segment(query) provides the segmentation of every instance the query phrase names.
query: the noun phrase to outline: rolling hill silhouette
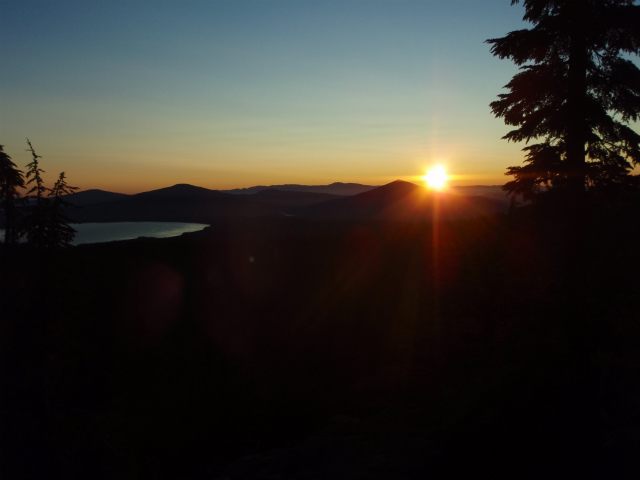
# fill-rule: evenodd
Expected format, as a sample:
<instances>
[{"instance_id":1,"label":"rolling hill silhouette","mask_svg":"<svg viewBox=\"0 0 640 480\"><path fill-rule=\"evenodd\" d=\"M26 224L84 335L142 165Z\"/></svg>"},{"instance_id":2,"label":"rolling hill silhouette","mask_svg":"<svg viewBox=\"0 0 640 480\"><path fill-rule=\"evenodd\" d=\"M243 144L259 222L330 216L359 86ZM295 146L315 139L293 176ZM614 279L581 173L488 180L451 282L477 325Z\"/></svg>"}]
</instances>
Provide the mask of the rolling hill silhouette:
<instances>
[{"instance_id":1,"label":"rolling hill silhouette","mask_svg":"<svg viewBox=\"0 0 640 480\"><path fill-rule=\"evenodd\" d=\"M129 195L96 189L91 189L70 194L64 199L77 206L83 206L119 200L129 197Z\"/></svg>"},{"instance_id":2,"label":"rolling hill silhouette","mask_svg":"<svg viewBox=\"0 0 640 480\"><path fill-rule=\"evenodd\" d=\"M325 193L285 190L280 190L273 188L268 188L249 195L248 196L253 200L285 207L300 207L307 206L341 198L345 196Z\"/></svg>"},{"instance_id":3,"label":"rolling hill silhouette","mask_svg":"<svg viewBox=\"0 0 640 480\"><path fill-rule=\"evenodd\" d=\"M213 198L223 198L228 196L228 195L217 190L213 190L188 184L177 184L172 186L141 193L134 195L134 197L147 199L182 198L204 199Z\"/></svg>"},{"instance_id":4,"label":"rolling hill silhouette","mask_svg":"<svg viewBox=\"0 0 640 480\"><path fill-rule=\"evenodd\" d=\"M354 184L331 184L344 191L357 187L366 190L356 195L345 196L307 191L255 187L257 192L249 194L233 194L186 184L182 184L132 195L127 195L97 190L91 190L74 194L68 199L83 208L69 210L69 216L76 222L164 221L208 223L219 217L261 217L285 214L308 218L346 220L429 220L436 210L440 216L450 218L466 218L481 215L488 215L506 211L508 204L506 199L501 199L500 187L456 187L447 192L433 192L409 182L397 180L381 187L371 187Z\"/></svg>"},{"instance_id":5,"label":"rolling hill silhouette","mask_svg":"<svg viewBox=\"0 0 640 480\"><path fill-rule=\"evenodd\" d=\"M223 191L224 193L239 194L254 194L267 189L273 189L281 191L317 193L334 194L332 195L349 196L359 194L376 188L376 186L364 185L356 183L349 183L335 182L328 185L309 185L291 184L264 186L256 186L245 188L241 188Z\"/></svg>"},{"instance_id":6,"label":"rolling hill silhouette","mask_svg":"<svg viewBox=\"0 0 640 480\"><path fill-rule=\"evenodd\" d=\"M448 191L456 194L468 196L481 196L490 198L506 205L510 204L511 199L506 192L502 190L502 186L498 185L471 185L469 186L453 186L449 187Z\"/></svg>"},{"instance_id":7,"label":"rolling hill silhouette","mask_svg":"<svg viewBox=\"0 0 640 480\"><path fill-rule=\"evenodd\" d=\"M482 196L468 196L442 192L434 192L405 181L397 180L388 184L357 195L314 205L297 211L298 215L316 218L337 219L363 219L394 220L401 219L426 220L431 219L436 211L440 216L450 218L466 218L483 215L489 215L505 211L505 204L501 202Z\"/></svg>"},{"instance_id":8,"label":"rolling hill silhouette","mask_svg":"<svg viewBox=\"0 0 640 480\"><path fill-rule=\"evenodd\" d=\"M264 203L251 201L248 197L231 195L217 191L185 184L180 184L170 187L141 193L117 200L98 204L88 205L81 209L71 212L74 219L83 222L155 221L165 221L207 223L214 217L225 216L260 216L273 214L278 210L277 206Z\"/></svg>"}]
</instances>

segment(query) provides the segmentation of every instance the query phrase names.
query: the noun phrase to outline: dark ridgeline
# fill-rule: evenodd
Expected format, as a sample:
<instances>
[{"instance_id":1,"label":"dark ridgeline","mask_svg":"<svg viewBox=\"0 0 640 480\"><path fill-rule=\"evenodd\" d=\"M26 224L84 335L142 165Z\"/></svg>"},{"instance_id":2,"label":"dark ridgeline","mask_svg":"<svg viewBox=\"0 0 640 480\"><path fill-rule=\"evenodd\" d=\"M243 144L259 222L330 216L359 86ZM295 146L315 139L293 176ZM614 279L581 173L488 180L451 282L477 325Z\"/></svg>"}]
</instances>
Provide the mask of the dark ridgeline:
<instances>
[{"instance_id":1,"label":"dark ridgeline","mask_svg":"<svg viewBox=\"0 0 640 480\"><path fill-rule=\"evenodd\" d=\"M98 189L91 189L89 190L85 190L71 194L67 199L72 204L76 206L81 207L94 204L110 202L111 201L120 200L128 197L130 195L106 191Z\"/></svg>"},{"instance_id":2,"label":"dark ridgeline","mask_svg":"<svg viewBox=\"0 0 640 480\"><path fill-rule=\"evenodd\" d=\"M356 195L347 196L300 190L261 189L251 194L236 195L189 185L177 185L162 189L126 196L106 192L82 196L83 192L69 196L71 204L78 195L83 208L73 212L75 218L82 222L159 221L209 223L214 222L221 217L240 217L254 218L277 215L331 219L379 219L392 220L412 218L419 220L426 220L432 217L435 201L442 216L456 218L499 213L507 210L508 200L498 187L460 187L452 188L456 193L429 193L423 188L407 182L397 181L381 187L374 187ZM355 191L362 190L350 183L350 188Z\"/></svg>"},{"instance_id":3,"label":"dark ridgeline","mask_svg":"<svg viewBox=\"0 0 640 480\"><path fill-rule=\"evenodd\" d=\"M267 189L272 189L280 191L302 192L313 193L320 193L345 196L355 195L376 188L375 186L364 185L355 183L349 183L335 182L329 185L315 185L311 186L307 185L291 184L264 186L255 186L247 188L241 188L229 190L225 190L224 193L241 194L254 194Z\"/></svg>"},{"instance_id":4,"label":"dark ridgeline","mask_svg":"<svg viewBox=\"0 0 640 480\"><path fill-rule=\"evenodd\" d=\"M432 214L434 194L427 193L422 187L399 181L382 187L372 187L354 184L330 184L330 189L338 185L338 191L344 191L346 185L350 191L365 193L345 195L307 191L300 185L295 185L300 190L282 190L258 187L254 194L232 195L224 192L183 184L134 195L129 195L99 190L88 190L60 196L66 205L64 212L78 222L164 221L207 223L216 221L221 217L232 217L241 216L251 218L280 215L333 219L356 219L377 218L391 220L412 217L416 219L429 219ZM469 186L465 187L451 187L448 193L437 193L439 210L447 217L462 217L507 211L508 200L500 186Z\"/></svg>"},{"instance_id":5,"label":"dark ridgeline","mask_svg":"<svg viewBox=\"0 0 640 480\"><path fill-rule=\"evenodd\" d=\"M506 199L501 202L482 195L463 195L451 193L429 191L409 182L398 180L391 183L360 194L313 205L296 211L298 215L311 218L356 220L409 220L424 221L433 219L435 214L447 219L456 219L498 214L507 210Z\"/></svg>"},{"instance_id":6,"label":"dark ridgeline","mask_svg":"<svg viewBox=\"0 0 640 480\"><path fill-rule=\"evenodd\" d=\"M207 223L214 217L221 216L258 216L272 213L274 209L261 203L251 201L246 198L190 185L180 184L171 187L140 193L112 201L90 204L81 209L76 216L80 222L156 221L165 221Z\"/></svg>"},{"instance_id":7,"label":"dark ridgeline","mask_svg":"<svg viewBox=\"0 0 640 480\"><path fill-rule=\"evenodd\" d=\"M340 198L344 196L330 193L312 192L289 190L279 190L275 188L267 188L250 195L252 200L276 205L287 208L298 207L304 207Z\"/></svg>"}]
</instances>

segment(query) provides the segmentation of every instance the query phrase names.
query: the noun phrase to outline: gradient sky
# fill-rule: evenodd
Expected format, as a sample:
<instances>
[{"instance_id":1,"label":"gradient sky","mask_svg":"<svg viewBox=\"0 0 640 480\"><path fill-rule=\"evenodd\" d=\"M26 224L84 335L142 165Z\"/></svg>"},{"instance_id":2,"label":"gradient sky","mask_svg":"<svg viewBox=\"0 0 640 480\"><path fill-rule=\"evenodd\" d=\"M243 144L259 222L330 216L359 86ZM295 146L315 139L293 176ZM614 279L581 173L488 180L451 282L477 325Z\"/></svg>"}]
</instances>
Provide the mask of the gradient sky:
<instances>
[{"instance_id":1,"label":"gradient sky","mask_svg":"<svg viewBox=\"0 0 640 480\"><path fill-rule=\"evenodd\" d=\"M215 189L286 183L325 184L337 181L380 185L399 178L415 182L432 163L443 163L454 176L452 184L501 184L509 179L503 175L507 166L522 164L522 145L500 140L509 129L491 114L489 105L517 70L513 63L493 58L485 41L524 27L522 5L510 6L511 0L382 1L370 0L221 1L103 0L58 1L0 0L0 143L22 169L30 160L24 137L29 137L41 158L47 183L53 183L59 171L65 171L71 186L134 193L184 182Z\"/></svg>"}]
</instances>

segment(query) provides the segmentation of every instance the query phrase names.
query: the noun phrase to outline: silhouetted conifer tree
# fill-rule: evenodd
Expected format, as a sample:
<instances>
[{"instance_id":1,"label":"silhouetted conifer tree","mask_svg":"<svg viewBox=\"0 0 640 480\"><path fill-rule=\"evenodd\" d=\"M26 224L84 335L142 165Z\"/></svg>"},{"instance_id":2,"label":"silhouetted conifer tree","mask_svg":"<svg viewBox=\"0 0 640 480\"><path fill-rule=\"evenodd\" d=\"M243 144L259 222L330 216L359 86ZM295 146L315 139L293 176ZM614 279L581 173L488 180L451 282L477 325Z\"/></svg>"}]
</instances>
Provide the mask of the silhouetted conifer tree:
<instances>
[{"instance_id":1,"label":"silhouetted conifer tree","mask_svg":"<svg viewBox=\"0 0 640 480\"><path fill-rule=\"evenodd\" d=\"M37 155L29 139L26 140L32 155L32 161L27 166L26 178L27 180L26 184L31 186L27 193L27 198L29 202L25 228L28 243L35 246L44 248L46 245L46 238L47 212L49 205L49 201L47 197L48 190L45 186L41 174L45 172L40 168L38 159L42 157Z\"/></svg>"},{"instance_id":2,"label":"silhouetted conifer tree","mask_svg":"<svg viewBox=\"0 0 640 480\"><path fill-rule=\"evenodd\" d=\"M510 141L543 140L522 149L526 152L525 166L510 166L506 174L516 177L503 187L507 192L532 198L545 187L563 187L572 199L582 198L586 189L634 184L634 178L630 174L631 169L640 162L640 136L628 125L640 117L640 70L624 54L638 55L640 51L640 7L632 0L524 0L525 20L533 24L533 28L510 32L506 37L487 40L492 46L491 52L500 58L509 58L522 68L505 87L509 91L490 104L495 117L502 117L507 125L518 127L502 137ZM512 5L521 2L512 0Z\"/></svg>"},{"instance_id":3,"label":"silhouetted conifer tree","mask_svg":"<svg viewBox=\"0 0 640 480\"><path fill-rule=\"evenodd\" d=\"M46 235L46 247L51 248L66 247L71 245L77 231L69 225L70 219L64 214L64 208L73 205L62 197L73 193L79 188L67 185L65 173L61 172L57 181L54 186L50 191L48 196L52 198L48 210L48 221Z\"/></svg>"},{"instance_id":4,"label":"silhouetted conifer tree","mask_svg":"<svg viewBox=\"0 0 640 480\"><path fill-rule=\"evenodd\" d=\"M4 146L0 144L0 206L3 210L5 219L5 244L13 244L17 243L20 236L20 232L18 227L19 219L19 212L17 207L17 203L20 199L21 195L18 189L25 186L23 174L12 161L10 156L4 150Z\"/></svg>"},{"instance_id":5,"label":"silhouetted conifer tree","mask_svg":"<svg viewBox=\"0 0 640 480\"><path fill-rule=\"evenodd\" d=\"M70 186L66 182L65 172L60 173L59 177L52 190L45 187L41 174L45 172L40 168L38 159L42 157L37 155L30 141L27 139L32 158L32 162L27 165L27 185L33 185L27 194L31 203L28 207L29 214L26 220L26 234L28 243L39 248L54 248L70 246L77 231L69 225L70 219L65 215L64 208L73 205L63 197L74 192L79 188Z\"/></svg>"}]
</instances>

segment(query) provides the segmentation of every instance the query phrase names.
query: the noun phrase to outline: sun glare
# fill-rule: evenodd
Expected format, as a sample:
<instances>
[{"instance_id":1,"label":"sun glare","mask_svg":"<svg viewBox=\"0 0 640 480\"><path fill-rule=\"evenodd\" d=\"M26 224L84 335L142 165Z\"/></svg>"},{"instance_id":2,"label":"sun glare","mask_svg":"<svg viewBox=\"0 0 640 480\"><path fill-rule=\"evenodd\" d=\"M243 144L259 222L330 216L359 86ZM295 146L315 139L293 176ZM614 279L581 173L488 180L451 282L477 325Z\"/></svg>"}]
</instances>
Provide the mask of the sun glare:
<instances>
[{"instance_id":1,"label":"sun glare","mask_svg":"<svg viewBox=\"0 0 640 480\"><path fill-rule=\"evenodd\" d=\"M446 185L448 178L444 166L435 166L427 171L426 175L423 176L423 180L426 182L427 186L433 189L439 190L443 189Z\"/></svg>"}]
</instances>

